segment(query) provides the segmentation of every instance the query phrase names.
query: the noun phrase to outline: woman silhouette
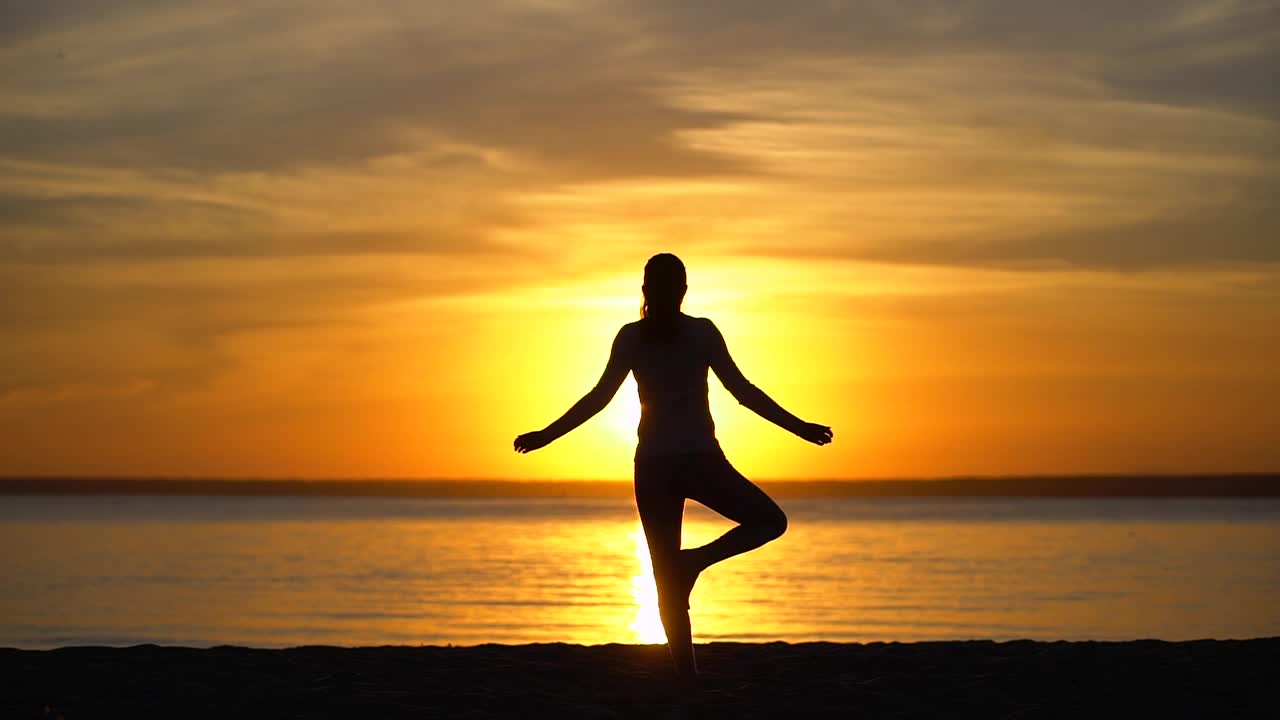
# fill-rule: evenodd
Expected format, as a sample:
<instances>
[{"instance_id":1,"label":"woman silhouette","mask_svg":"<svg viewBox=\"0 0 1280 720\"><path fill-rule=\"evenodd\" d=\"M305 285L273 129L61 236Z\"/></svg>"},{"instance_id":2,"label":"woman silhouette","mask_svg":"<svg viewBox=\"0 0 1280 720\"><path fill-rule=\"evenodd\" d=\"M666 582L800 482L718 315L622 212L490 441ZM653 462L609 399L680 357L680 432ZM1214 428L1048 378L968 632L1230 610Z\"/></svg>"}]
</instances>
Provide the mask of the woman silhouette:
<instances>
[{"instance_id":1,"label":"woman silhouette","mask_svg":"<svg viewBox=\"0 0 1280 720\"><path fill-rule=\"evenodd\" d=\"M716 439L708 401L708 367L738 402L775 424L814 444L825 445L834 438L830 427L803 421L788 412L745 378L731 358L722 335L709 319L687 316L679 310L687 289L685 266L674 254L653 255L644 268L642 319L623 326L616 336L604 373L594 388L545 429L520 435L514 442L515 451L525 453L545 446L591 418L608 404L629 372L634 373L641 407L635 463L634 492L653 567L661 617L678 677L690 682L697 674L688 608L689 595L700 573L710 565L758 547L784 534L788 519L776 503L728 462ZM684 500L693 499L739 524L702 548L680 549Z\"/></svg>"}]
</instances>

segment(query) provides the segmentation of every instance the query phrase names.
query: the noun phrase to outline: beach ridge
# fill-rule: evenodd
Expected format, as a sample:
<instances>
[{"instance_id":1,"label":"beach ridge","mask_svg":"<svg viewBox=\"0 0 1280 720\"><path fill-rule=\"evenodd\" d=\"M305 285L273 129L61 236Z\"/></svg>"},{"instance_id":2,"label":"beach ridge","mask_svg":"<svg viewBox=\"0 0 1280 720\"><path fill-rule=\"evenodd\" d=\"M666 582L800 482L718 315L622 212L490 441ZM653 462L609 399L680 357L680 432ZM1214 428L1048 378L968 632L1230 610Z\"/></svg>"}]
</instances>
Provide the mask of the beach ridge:
<instances>
[{"instance_id":1,"label":"beach ridge","mask_svg":"<svg viewBox=\"0 0 1280 720\"><path fill-rule=\"evenodd\" d=\"M1275 708L1270 686L1280 661L1280 637L1239 640L1007 641L738 643L713 642L696 647L703 675L699 689L684 693L673 687L665 645L575 645L558 643L521 645L250 648L226 645L204 649L147 645L120 648L84 646L44 650L0 649L0 671L7 681L0 693L0 715L7 717L163 717L167 716L330 717L668 717L689 711L705 717L758 718L856 711L864 717L1062 717L1081 715L1143 717L1264 717Z\"/></svg>"}]
</instances>

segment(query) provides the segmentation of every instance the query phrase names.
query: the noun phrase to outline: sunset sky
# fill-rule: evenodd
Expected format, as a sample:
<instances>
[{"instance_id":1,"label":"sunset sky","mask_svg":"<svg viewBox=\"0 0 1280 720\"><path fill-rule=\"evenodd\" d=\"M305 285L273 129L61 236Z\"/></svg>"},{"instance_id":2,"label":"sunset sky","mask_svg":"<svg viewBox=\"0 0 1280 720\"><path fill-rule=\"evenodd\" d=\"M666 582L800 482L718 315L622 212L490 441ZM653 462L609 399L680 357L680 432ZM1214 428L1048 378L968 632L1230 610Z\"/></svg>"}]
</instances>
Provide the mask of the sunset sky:
<instances>
[{"instance_id":1,"label":"sunset sky","mask_svg":"<svg viewBox=\"0 0 1280 720\"><path fill-rule=\"evenodd\" d=\"M637 405L630 380L606 412L556 444L525 457L511 452L512 437L551 422L596 381L618 326L637 318L643 261L656 252L677 252L690 270L686 312L715 319L746 376L800 417L835 426L835 444L817 449L752 415L711 381L720 441L738 468L754 478L918 477L975 474L1280 471L1280 2L805 1L216 2L6 2L0 21L0 474L325 477L628 478Z\"/></svg>"}]
</instances>

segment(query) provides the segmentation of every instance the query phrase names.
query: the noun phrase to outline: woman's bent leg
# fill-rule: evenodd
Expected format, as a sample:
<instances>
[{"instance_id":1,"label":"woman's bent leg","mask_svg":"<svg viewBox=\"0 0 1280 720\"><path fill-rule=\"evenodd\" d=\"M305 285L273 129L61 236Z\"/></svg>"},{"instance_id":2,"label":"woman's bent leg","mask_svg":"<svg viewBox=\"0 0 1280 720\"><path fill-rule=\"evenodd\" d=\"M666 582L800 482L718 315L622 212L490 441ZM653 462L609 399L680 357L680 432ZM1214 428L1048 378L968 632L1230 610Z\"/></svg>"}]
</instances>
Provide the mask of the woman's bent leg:
<instances>
[{"instance_id":1,"label":"woman's bent leg","mask_svg":"<svg viewBox=\"0 0 1280 720\"><path fill-rule=\"evenodd\" d=\"M724 457L717 457L691 485L688 496L729 519L740 524L708 544L690 551L697 559L700 570L730 557L747 552L781 536L787 528L787 518L781 508L761 489L740 473Z\"/></svg>"},{"instance_id":2,"label":"woman's bent leg","mask_svg":"<svg viewBox=\"0 0 1280 720\"><path fill-rule=\"evenodd\" d=\"M649 551L657 589L660 615L677 675L683 678L692 678L697 672L688 608L688 596L691 585L686 586L685 573L681 563L680 547L682 522L685 499L682 494L671 491L671 479L655 474L664 471L660 464L637 463L635 489L636 502Z\"/></svg>"}]
</instances>

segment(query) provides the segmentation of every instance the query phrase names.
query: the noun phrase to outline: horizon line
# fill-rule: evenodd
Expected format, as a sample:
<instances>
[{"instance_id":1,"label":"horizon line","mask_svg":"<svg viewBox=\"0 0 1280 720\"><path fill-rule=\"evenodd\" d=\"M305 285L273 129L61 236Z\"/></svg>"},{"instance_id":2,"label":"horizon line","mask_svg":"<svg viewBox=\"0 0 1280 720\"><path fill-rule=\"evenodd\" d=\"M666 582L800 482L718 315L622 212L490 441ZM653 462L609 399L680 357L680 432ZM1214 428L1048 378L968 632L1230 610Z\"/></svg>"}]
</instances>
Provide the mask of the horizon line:
<instances>
[{"instance_id":1,"label":"horizon line","mask_svg":"<svg viewBox=\"0 0 1280 720\"><path fill-rule=\"evenodd\" d=\"M621 497L631 494L631 480L461 479L260 478L88 476L0 476L0 495L108 495L398 497L578 497L582 498ZM963 476L923 479L763 479L756 482L777 497L1280 497L1280 473L1188 473L1180 474L1111 474L1015 476Z\"/></svg>"},{"instance_id":2,"label":"horizon line","mask_svg":"<svg viewBox=\"0 0 1280 720\"><path fill-rule=\"evenodd\" d=\"M527 478L496 476L416 476L396 475L378 476L222 475L111 474L42 473L0 473L0 482L36 480L77 481L201 481L318 482L485 482L518 483L542 482L565 483L586 482L593 483L632 482L632 477L549 477ZM1280 469L1262 471L1201 471L1179 472L1153 471L1106 471L1075 473L965 473L910 476L878 475L856 476L761 476L753 478L752 482L784 483L789 482L828 482L847 483L870 482L929 482L969 480L1112 479L1145 478L1280 478Z\"/></svg>"}]
</instances>

